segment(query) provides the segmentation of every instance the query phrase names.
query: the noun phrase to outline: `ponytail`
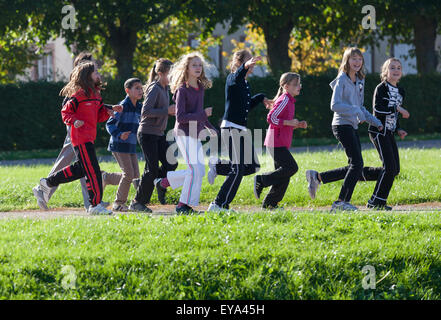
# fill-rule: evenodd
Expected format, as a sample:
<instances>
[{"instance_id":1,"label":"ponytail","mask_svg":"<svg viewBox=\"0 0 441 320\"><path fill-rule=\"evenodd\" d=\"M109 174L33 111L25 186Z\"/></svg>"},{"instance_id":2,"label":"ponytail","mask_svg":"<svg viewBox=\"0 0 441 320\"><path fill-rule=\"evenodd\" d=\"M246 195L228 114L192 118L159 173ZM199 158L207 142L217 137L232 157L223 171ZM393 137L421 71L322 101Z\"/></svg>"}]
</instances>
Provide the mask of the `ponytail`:
<instances>
[{"instance_id":1,"label":"ponytail","mask_svg":"<svg viewBox=\"0 0 441 320\"><path fill-rule=\"evenodd\" d=\"M163 58L159 58L154 64L150 72L149 78L147 83L144 87L144 91L145 95L147 92L147 90L151 83L157 80L158 78L158 72L164 73L168 72L173 64L170 60Z\"/></svg>"},{"instance_id":2,"label":"ponytail","mask_svg":"<svg viewBox=\"0 0 441 320\"><path fill-rule=\"evenodd\" d=\"M283 74L282 74L280 79L279 82L279 87L278 91L276 95L273 99L274 102L282 95L284 91L283 87L285 84L289 84L292 81L296 80L297 82L300 81L300 76L298 73L288 72Z\"/></svg>"}]
</instances>

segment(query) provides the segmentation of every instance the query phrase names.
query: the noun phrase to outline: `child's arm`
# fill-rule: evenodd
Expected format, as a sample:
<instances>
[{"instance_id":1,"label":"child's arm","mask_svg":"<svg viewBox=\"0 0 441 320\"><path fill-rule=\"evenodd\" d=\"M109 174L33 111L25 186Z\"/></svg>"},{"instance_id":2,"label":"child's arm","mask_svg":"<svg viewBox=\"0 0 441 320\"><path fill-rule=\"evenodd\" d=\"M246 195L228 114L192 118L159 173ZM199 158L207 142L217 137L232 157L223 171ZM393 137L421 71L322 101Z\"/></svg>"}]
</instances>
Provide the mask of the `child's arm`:
<instances>
[{"instance_id":1,"label":"child's arm","mask_svg":"<svg viewBox=\"0 0 441 320\"><path fill-rule=\"evenodd\" d=\"M112 110L105 108L101 100L101 105L98 111L97 122L103 122L108 120L110 116L111 117L114 117L114 113L113 110Z\"/></svg>"},{"instance_id":2,"label":"child's arm","mask_svg":"<svg viewBox=\"0 0 441 320\"><path fill-rule=\"evenodd\" d=\"M264 94L260 93L261 94L257 94L252 97L250 103L250 110L256 107L259 103L263 103L265 98L266 98Z\"/></svg>"},{"instance_id":3,"label":"child's arm","mask_svg":"<svg viewBox=\"0 0 441 320\"><path fill-rule=\"evenodd\" d=\"M400 115L402 115L404 119L406 119L410 117L410 114L407 110L400 106L398 106L397 109L398 112L402 114Z\"/></svg>"},{"instance_id":4,"label":"child's arm","mask_svg":"<svg viewBox=\"0 0 441 320\"><path fill-rule=\"evenodd\" d=\"M366 122L367 122L373 126L374 126L380 129L381 127L382 129L382 122L377 118L369 112L367 110L364 106L359 107L362 111L364 115Z\"/></svg>"},{"instance_id":5,"label":"child's arm","mask_svg":"<svg viewBox=\"0 0 441 320\"><path fill-rule=\"evenodd\" d=\"M342 84L340 79L338 79L335 86L334 85L330 106L331 110L345 116L352 116L356 114L359 118L360 120L364 120L364 116L362 112L356 107L350 104L344 102L342 97L343 95L343 84Z\"/></svg>"},{"instance_id":6,"label":"child's arm","mask_svg":"<svg viewBox=\"0 0 441 320\"><path fill-rule=\"evenodd\" d=\"M61 112L63 122L67 125L73 126L75 122L75 121L79 120L76 115L76 110L78 109L79 103L77 99L76 98L72 98L66 102L63 106Z\"/></svg>"},{"instance_id":7,"label":"child's arm","mask_svg":"<svg viewBox=\"0 0 441 320\"><path fill-rule=\"evenodd\" d=\"M106 129L109 134L115 137L119 138L122 132L118 127L118 123L122 113L116 112L114 117L108 119L107 123L106 124Z\"/></svg>"},{"instance_id":8,"label":"child's arm","mask_svg":"<svg viewBox=\"0 0 441 320\"><path fill-rule=\"evenodd\" d=\"M288 120L284 119L282 113L283 115L284 110L287 108L289 101L288 97L284 96L286 97L282 100L280 100L280 99L276 101L273 107L270 111L267 116L267 122L272 125L276 127L282 127L285 125L293 125L291 124L285 124L285 121L288 121L288 123L293 120Z\"/></svg>"},{"instance_id":9,"label":"child's arm","mask_svg":"<svg viewBox=\"0 0 441 320\"><path fill-rule=\"evenodd\" d=\"M178 89L175 96L176 108L176 121L178 121L178 123L187 123L190 121L200 121L204 122L208 119L207 118L205 111L201 112L193 113L188 113L186 109L186 102L185 93L184 93L182 88L181 88L179 89Z\"/></svg>"},{"instance_id":10,"label":"child's arm","mask_svg":"<svg viewBox=\"0 0 441 320\"><path fill-rule=\"evenodd\" d=\"M155 108L159 95L159 89L154 86L147 94L147 95L144 101L141 113L143 118L155 118L164 116L168 115L168 107L159 108Z\"/></svg>"}]
</instances>

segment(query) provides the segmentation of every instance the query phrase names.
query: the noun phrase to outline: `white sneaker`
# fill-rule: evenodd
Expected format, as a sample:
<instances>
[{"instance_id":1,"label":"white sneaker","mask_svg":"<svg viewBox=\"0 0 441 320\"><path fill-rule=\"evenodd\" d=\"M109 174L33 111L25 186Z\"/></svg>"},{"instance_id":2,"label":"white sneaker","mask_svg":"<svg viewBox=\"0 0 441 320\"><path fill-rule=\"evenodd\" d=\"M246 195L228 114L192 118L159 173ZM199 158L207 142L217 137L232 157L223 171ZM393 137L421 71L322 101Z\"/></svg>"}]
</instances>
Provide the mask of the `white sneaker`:
<instances>
[{"instance_id":1,"label":"white sneaker","mask_svg":"<svg viewBox=\"0 0 441 320\"><path fill-rule=\"evenodd\" d=\"M218 161L218 158L214 157L210 157L209 162L208 160L209 171L207 175L207 178L210 185L212 185L214 182L217 175L216 169L216 165Z\"/></svg>"},{"instance_id":2,"label":"white sneaker","mask_svg":"<svg viewBox=\"0 0 441 320\"><path fill-rule=\"evenodd\" d=\"M41 178L40 180L39 189L42 193L43 198L46 203L49 201L49 197L51 189L51 187L49 186L46 178Z\"/></svg>"},{"instance_id":3,"label":"white sneaker","mask_svg":"<svg viewBox=\"0 0 441 320\"><path fill-rule=\"evenodd\" d=\"M112 213L112 211L105 208L101 203L95 206L91 206L89 207L87 212L93 215L111 215Z\"/></svg>"},{"instance_id":4,"label":"white sneaker","mask_svg":"<svg viewBox=\"0 0 441 320\"><path fill-rule=\"evenodd\" d=\"M346 211L358 211L358 208L354 206L348 202L340 201L335 201L332 205L331 212L336 212L337 210Z\"/></svg>"},{"instance_id":5,"label":"white sneaker","mask_svg":"<svg viewBox=\"0 0 441 320\"><path fill-rule=\"evenodd\" d=\"M217 205L216 203L212 202L211 204L210 202L209 208L208 206L207 212L228 212L229 210L225 208L223 208Z\"/></svg>"},{"instance_id":6,"label":"white sneaker","mask_svg":"<svg viewBox=\"0 0 441 320\"><path fill-rule=\"evenodd\" d=\"M308 190L309 194L312 199L315 199L316 195L316 193L320 185L320 182L318 178L318 172L314 170L307 170L306 173L306 179L308 182Z\"/></svg>"},{"instance_id":7,"label":"white sneaker","mask_svg":"<svg viewBox=\"0 0 441 320\"><path fill-rule=\"evenodd\" d=\"M36 197L38 206L39 206L41 210L48 210L47 203L44 198L43 196L43 192L40 189L38 184L37 186L32 189L35 197Z\"/></svg>"}]
</instances>

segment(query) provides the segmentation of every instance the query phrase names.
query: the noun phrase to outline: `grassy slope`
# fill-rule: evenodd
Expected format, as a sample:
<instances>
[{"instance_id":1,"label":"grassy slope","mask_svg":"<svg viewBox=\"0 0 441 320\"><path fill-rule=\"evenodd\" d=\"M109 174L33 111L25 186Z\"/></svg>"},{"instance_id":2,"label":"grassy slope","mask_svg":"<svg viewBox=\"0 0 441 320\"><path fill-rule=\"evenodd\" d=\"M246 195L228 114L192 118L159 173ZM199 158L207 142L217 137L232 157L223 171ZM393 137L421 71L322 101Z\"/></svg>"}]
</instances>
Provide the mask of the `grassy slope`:
<instances>
[{"instance_id":1,"label":"grassy slope","mask_svg":"<svg viewBox=\"0 0 441 320\"><path fill-rule=\"evenodd\" d=\"M389 204L407 204L431 201L439 201L441 197L441 172L439 168L440 152L436 149L400 149L401 171L395 182L389 198ZM342 182L330 183L319 188L317 199L311 200L307 192L307 185L305 177L305 169L316 169L320 171L336 168L345 165L347 161L345 154L341 151L335 152L301 153L294 155L299 167L299 172L292 177L289 188L281 205L304 207L309 206L313 207L329 205L337 198ZM32 167L0 167L0 211L28 209L37 209L38 207L32 193L32 187L36 185L41 177L46 176L50 169L46 164ZM82 199L79 182L74 182L69 184L61 185L50 201L50 207L82 207ZM255 199L253 193L253 175L244 178L235 199L232 204L232 208L242 205L260 205L261 202ZM355 205L364 205L371 195L376 182L358 182L352 200ZM205 176L201 194L201 203L207 205L214 199L224 179L223 177L218 177L213 185L209 185ZM365 165L381 166L376 150L368 150L363 152ZM261 156L262 172L273 170L272 159L268 156ZM107 186L104 195L104 200L113 201L117 186ZM108 171L121 171L115 162L106 162L101 164L102 169ZM180 194L180 189L169 192L170 199L177 201ZM134 198L134 191L132 187L129 196L129 200ZM151 202L158 203L155 192ZM141 162L139 167L143 170L145 162ZM263 196L269 191L264 190ZM179 169L185 167L181 164Z\"/></svg>"}]
</instances>

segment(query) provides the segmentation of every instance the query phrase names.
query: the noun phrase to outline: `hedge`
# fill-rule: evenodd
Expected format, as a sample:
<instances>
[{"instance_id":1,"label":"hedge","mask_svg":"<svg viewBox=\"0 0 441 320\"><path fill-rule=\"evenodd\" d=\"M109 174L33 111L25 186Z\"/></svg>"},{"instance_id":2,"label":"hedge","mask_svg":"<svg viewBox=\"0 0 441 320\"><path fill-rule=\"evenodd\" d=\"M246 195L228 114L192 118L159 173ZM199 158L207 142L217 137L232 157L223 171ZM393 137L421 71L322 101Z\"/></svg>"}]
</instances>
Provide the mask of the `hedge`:
<instances>
[{"instance_id":1,"label":"hedge","mask_svg":"<svg viewBox=\"0 0 441 320\"><path fill-rule=\"evenodd\" d=\"M0 151L43 149L54 149L61 148L66 134L65 127L61 121L60 108L62 99L58 94L64 83L42 82L28 82L9 85L0 85L0 121L2 128L0 132ZM428 134L441 132L441 74L431 75L409 75L404 77L400 83L406 90L406 96L404 105L411 113L410 119L401 121L402 125L410 134ZM331 127L332 113L329 107L332 92L329 86L336 74L332 73L318 76L302 76L302 90L301 95L297 97L296 110L296 118L303 120L307 120L309 125L308 130L297 130L294 136L298 138L311 138L332 137ZM205 100L205 106L213 106L213 115L210 119L214 125L218 124L224 112L224 78L219 78L214 80L212 88L206 91ZM277 90L279 80L272 77L260 78L255 77L249 80L253 93L263 92L269 97L273 97ZM116 81L108 81L107 87L102 93L103 98L106 103L116 103L124 99L123 83ZM261 105L249 113L249 128L267 128L266 118L267 110ZM369 74L366 79L365 98L365 106L371 111L372 97L375 86L380 82L378 74ZM105 130L104 124L99 124L96 145L100 147L107 146L109 136ZM360 125L360 134L367 134L367 125ZM169 122L169 128L173 127L175 119L171 118Z\"/></svg>"}]
</instances>

